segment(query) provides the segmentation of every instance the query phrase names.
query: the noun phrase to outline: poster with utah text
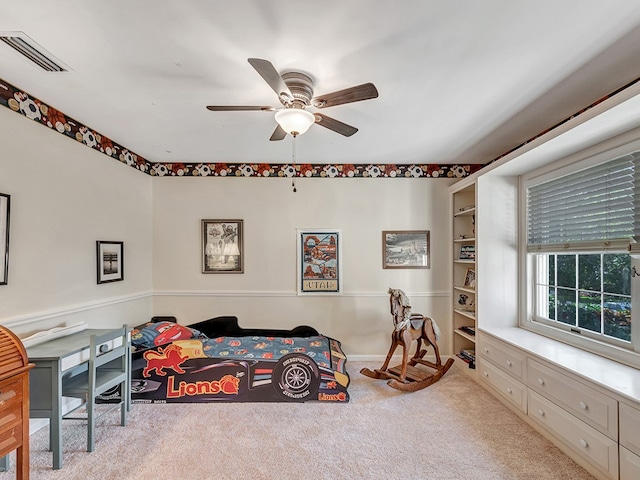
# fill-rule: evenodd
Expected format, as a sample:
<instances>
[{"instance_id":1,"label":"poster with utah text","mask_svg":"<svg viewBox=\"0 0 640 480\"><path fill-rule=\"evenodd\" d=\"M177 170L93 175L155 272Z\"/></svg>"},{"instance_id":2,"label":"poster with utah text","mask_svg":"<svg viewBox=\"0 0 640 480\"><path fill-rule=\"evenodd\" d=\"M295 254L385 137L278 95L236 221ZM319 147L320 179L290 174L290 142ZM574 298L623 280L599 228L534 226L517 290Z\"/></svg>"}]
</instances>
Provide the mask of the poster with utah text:
<instances>
[{"instance_id":1,"label":"poster with utah text","mask_svg":"<svg viewBox=\"0 0 640 480\"><path fill-rule=\"evenodd\" d=\"M310 229L306 230L298 229L297 233L298 277L298 294L339 294L342 290L341 265L341 234L340 230L318 229Z\"/></svg>"}]
</instances>

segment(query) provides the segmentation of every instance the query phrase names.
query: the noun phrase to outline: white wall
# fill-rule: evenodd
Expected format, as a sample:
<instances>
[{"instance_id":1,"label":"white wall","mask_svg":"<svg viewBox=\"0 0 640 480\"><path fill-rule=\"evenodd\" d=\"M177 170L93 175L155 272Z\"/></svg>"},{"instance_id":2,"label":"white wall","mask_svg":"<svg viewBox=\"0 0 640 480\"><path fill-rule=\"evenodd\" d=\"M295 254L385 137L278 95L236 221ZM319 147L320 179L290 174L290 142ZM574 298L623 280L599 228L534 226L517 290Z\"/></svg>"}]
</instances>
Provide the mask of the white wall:
<instances>
[{"instance_id":1,"label":"white wall","mask_svg":"<svg viewBox=\"0 0 640 480\"><path fill-rule=\"evenodd\" d=\"M151 178L6 108L0 108L0 192L11 195L10 239L8 284L0 287L0 322L22 336L36 330L86 321L93 327L140 323L148 318L151 312L152 224ZM98 285L96 278L96 240L124 241L124 281Z\"/></svg>"},{"instance_id":2,"label":"white wall","mask_svg":"<svg viewBox=\"0 0 640 480\"><path fill-rule=\"evenodd\" d=\"M518 324L518 291L519 279L517 274L519 258L518 241L518 178L514 176L502 176L490 174L478 177L476 186L478 202L476 218L478 259L476 267L477 295L477 315L479 328L512 326Z\"/></svg>"},{"instance_id":3,"label":"white wall","mask_svg":"<svg viewBox=\"0 0 640 480\"><path fill-rule=\"evenodd\" d=\"M445 335L450 331L449 232L448 187L453 181L445 179L337 179L315 178L297 180L297 192L293 194L290 180L269 178L172 178L154 178L153 188L154 238L153 280L155 292L154 315L175 315L181 323L188 324L221 315L237 315L243 327L289 328L302 324L311 325L324 334L340 340L347 355L385 355L389 347L392 328L387 291L389 287L403 289L410 297L414 311L433 316L438 322ZM296 228L328 228L342 230L343 279L343 295L313 296L296 294ZM244 274L201 274L201 219L244 219ZM382 268L382 230L431 230L431 269L393 270ZM442 337L443 353L447 353L448 338Z\"/></svg>"},{"instance_id":4,"label":"white wall","mask_svg":"<svg viewBox=\"0 0 640 480\"><path fill-rule=\"evenodd\" d=\"M443 354L450 353L449 225L448 179L298 179L296 194L291 191L290 180L275 178L164 178L147 176L5 108L0 108L0 192L11 194L11 236L8 285L0 287L0 322L22 336L43 329L85 321L94 327L141 324L153 315L174 315L185 325L219 315L237 315L243 327L289 328L305 323L341 341L347 354L365 357L386 355L392 329L387 288L400 288L409 294L415 311L434 317L445 335L440 342ZM296 295L296 228L333 228L343 231L343 294L327 296ZM244 219L245 274L201 274L200 220L207 218ZM424 230L431 231L431 268L427 270L391 270L382 268L382 230ZM117 240L125 243L125 281L96 285L95 240Z\"/></svg>"}]
</instances>

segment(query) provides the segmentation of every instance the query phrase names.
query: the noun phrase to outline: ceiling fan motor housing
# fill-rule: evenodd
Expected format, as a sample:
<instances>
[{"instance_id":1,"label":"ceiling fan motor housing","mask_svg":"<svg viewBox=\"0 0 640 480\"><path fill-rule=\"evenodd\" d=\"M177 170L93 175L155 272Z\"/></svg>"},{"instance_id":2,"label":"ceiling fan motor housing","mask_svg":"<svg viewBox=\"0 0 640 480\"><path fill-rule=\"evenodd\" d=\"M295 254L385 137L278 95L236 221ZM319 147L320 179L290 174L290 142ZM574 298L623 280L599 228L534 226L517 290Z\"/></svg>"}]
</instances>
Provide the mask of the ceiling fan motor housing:
<instances>
[{"instance_id":1,"label":"ceiling fan motor housing","mask_svg":"<svg viewBox=\"0 0 640 480\"><path fill-rule=\"evenodd\" d=\"M310 105L314 91L312 78L304 73L292 71L283 73L281 75L285 83L289 88L293 96L292 104L291 106L299 108L304 108Z\"/></svg>"}]
</instances>

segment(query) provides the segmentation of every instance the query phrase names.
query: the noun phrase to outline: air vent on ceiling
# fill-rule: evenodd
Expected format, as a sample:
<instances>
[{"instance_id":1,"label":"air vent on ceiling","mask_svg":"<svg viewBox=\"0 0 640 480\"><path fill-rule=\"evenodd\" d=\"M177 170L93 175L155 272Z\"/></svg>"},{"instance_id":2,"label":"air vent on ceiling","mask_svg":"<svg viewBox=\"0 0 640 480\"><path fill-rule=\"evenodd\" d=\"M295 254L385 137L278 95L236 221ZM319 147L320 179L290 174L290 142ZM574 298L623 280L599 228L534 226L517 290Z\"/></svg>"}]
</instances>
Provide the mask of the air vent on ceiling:
<instances>
[{"instance_id":1,"label":"air vent on ceiling","mask_svg":"<svg viewBox=\"0 0 640 480\"><path fill-rule=\"evenodd\" d=\"M4 32L0 34L0 40L8 45L43 69L49 72L66 72L70 70L66 65L54 57L29 37L22 32Z\"/></svg>"}]
</instances>

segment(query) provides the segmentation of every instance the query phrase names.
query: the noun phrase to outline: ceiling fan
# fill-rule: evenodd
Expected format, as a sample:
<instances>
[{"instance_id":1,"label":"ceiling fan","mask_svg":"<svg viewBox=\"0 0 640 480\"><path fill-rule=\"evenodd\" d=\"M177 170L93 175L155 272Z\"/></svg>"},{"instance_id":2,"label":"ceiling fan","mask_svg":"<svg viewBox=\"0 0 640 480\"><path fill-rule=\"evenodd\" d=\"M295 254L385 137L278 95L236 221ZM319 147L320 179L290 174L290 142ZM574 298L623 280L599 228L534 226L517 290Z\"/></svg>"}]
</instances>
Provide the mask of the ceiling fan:
<instances>
[{"instance_id":1,"label":"ceiling fan","mask_svg":"<svg viewBox=\"0 0 640 480\"><path fill-rule=\"evenodd\" d=\"M379 93L373 83L367 83L331 93L314 97L314 90L313 79L308 75L302 72L290 71L280 74L269 60L253 58L247 60L277 94L282 107L264 106L206 106L209 111L275 111L275 119L279 123L269 140L274 141L283 140L288 133L295 137L306 132L309 127L315 123L347 137L356 133L358 129L320 113L312 113L305 109L309 107L320 109L348 103L377 98Z\"/></svg>"}]
</instances>

